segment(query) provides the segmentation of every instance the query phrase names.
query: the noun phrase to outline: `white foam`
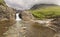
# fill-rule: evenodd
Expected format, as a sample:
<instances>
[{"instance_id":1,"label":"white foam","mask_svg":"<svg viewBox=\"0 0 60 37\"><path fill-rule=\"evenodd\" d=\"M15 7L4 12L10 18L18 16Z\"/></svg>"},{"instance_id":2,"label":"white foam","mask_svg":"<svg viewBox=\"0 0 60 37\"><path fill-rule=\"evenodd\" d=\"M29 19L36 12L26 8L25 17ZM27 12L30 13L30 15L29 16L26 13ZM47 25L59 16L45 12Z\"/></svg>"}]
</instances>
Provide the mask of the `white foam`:
<instances>
[{"instance_id":1,"label":"white foam","mask_svg":"<svg viewBox=\"0 0 60 37\"><path fill-rule=\"evenodd\" d=\"M19 13L16 13L16 21L20 21L21 19L19 17Z\"/></svg>"}]
</instances>

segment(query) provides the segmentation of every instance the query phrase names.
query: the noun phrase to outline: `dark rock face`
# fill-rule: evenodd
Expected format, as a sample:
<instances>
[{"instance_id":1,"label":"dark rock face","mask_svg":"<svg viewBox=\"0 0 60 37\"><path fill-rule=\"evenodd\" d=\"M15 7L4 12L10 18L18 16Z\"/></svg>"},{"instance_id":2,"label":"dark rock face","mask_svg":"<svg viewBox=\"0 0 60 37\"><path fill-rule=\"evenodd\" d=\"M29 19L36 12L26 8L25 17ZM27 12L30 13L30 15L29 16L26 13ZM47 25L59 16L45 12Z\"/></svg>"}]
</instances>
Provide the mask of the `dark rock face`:
<instances>
[{"instance_id":1,"label":"dark rock face","mask_svg":"<svg viewBox=\"0 0 60 37\"><path fill-rule=\"evenodd\" d=\"M4 33L9 29L7 28L15 23L15 11L11 8L2 6L1 4L0 7L0 37L2 37L3 33Z\"/></svg>"},{"instance_id":2,"label":"dark rock face","mask_svg":"<svg viewBox=\"0 0 60 37\"><path fill-rule=\"evenodd\" d=\"M22 14L19 14L19 18L23 19L22 18Z\"/></svg>"}]
</instances>

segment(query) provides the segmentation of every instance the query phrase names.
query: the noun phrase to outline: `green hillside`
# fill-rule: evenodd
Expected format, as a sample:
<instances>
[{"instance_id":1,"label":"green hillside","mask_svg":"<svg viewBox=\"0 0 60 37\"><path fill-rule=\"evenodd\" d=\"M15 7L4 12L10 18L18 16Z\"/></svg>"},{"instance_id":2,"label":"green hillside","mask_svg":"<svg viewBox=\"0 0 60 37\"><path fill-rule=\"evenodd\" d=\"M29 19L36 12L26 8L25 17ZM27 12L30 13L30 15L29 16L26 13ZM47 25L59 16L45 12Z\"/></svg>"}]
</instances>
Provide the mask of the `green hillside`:
<instances>
[{"instance_id":1,"label":"green hillside","mask_svg":"<svg viewBox=\"0 0 60 37\"><path fill-rule=\"evenodd\" d=\"M59 18L60 16L60 6L48 6L50 7L45 7L34 10L30 10L28 11L32 12L33 15L38 19L46 19L55 18Z\"/></svg>"}]
</instances>

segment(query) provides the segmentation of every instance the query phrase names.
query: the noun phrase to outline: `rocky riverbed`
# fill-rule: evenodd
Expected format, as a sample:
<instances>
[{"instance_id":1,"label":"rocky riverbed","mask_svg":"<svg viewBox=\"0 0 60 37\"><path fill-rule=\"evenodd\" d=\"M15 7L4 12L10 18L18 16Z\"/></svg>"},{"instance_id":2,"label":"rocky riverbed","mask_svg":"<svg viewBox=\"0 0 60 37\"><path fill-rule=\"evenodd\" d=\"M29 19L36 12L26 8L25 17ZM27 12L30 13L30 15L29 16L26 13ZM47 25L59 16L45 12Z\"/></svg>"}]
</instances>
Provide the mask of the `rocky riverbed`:
<instances>
[{"instance_id":1,"label":"rocky riverbed","mask_svg":"<svg viewBox=\"0 0 60 37\"><path fill-rule=\"evenodd\" d=\"M22 21L16 21L16 23L15 24L9 27L8 31L7 31L3 34L4 35L4 37L57 37L55 35L58 35L56 34L56 31L53 30L54 30L48 27L46 27L39 24L39 23L30 23L29 21L28 23ZM30 23L30 24L29 23ZM59 34L58 34L59 35ZM60 36L59 36L60 37Z\"/></svg>"}]
</instances>

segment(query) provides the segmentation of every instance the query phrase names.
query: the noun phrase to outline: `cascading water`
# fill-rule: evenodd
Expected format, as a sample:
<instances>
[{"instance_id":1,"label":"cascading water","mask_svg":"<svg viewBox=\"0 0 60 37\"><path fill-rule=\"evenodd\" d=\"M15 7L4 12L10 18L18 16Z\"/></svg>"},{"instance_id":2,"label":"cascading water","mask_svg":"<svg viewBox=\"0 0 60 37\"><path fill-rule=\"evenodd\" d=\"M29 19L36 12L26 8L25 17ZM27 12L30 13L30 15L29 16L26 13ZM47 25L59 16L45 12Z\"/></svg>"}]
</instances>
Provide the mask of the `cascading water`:
<instances>
[{"instance_id":1,"label":"cascading water","mask_svg":"<svg viewBox=\"0 0 60 37\"><path fill-rule=\"evenodd\" d=\"M16 21L20 21L21 19L19 17L19 13L16 13Z\"/></svg>"}]
</instances>

